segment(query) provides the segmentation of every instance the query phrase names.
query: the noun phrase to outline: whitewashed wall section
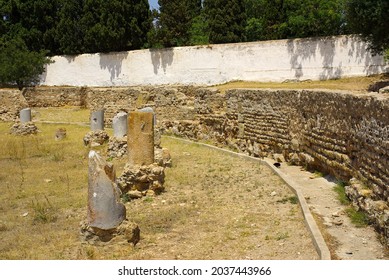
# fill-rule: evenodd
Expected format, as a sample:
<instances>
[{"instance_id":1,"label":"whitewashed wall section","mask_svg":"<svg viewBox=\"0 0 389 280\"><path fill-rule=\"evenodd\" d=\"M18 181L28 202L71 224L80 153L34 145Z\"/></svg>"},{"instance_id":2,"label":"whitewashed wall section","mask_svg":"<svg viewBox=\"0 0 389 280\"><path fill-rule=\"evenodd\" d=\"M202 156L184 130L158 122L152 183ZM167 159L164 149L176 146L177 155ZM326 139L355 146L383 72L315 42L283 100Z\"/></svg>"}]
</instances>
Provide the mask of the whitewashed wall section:
<instances>
[{"instance_id":1,"label":"whitewashed wall section","mask_svg":"<svg viewBox=\"0 0 389 280\"><path fill-rule=\"evenodd\" d=\"M354 36L339 36L331 37L269 41L187 47L180 47L168 49L153 49L104 54L87 54L76 56L53 56L54 63L48 65L47 70L41 77L41 84L51 86L67 85L72 86L125 86L148 85L181 84L207 85L218 84L236 80L249 81L267 81L282 82L286 80L320 80L344 77L361 76L389 72L389 64L385 63L383 56L373 56L367 49L366 44Z\"/></svg>"}]
</instances>

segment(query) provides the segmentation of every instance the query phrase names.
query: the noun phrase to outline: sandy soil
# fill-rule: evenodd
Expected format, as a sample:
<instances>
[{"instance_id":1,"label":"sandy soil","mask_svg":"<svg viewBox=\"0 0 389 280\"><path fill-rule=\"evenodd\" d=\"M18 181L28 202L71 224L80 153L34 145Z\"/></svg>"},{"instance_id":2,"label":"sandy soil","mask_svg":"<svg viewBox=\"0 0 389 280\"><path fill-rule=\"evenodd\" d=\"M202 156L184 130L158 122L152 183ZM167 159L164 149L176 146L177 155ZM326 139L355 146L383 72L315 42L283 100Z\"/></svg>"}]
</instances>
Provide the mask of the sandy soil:
<instances>
[{"instance_id":1,"label":"sandy soil","mask_svg":"<svg viewBox=\"0 0 389 280\"><path fill-rule=\"evenodd\" d=\"M134 249L127 251L127 259L184 259L188 260L205 259L274 259L278 260L311 259L319 259L310 236L305 226L301 211L290 189L269 169L263 165L236 158L221 152L171 139L164 139L163 146L170 149L173 160L173 167L166 170L166 192L156 197L146 197L126 203L128 216L139 225L141 232L141 239ZM93 254L95 258L106 258L107 254L125 250L114 245L95 248Z\"/></svg>"}]
</instances>

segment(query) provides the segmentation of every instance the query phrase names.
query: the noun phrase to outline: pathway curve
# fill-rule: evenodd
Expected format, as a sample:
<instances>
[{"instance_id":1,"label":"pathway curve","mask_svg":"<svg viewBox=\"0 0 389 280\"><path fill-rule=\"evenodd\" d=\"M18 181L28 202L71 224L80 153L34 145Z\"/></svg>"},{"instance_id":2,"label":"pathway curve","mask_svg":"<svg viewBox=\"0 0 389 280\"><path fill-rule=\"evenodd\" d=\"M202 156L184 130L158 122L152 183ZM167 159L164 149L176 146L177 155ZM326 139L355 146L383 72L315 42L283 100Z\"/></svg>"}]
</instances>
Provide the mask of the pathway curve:
<instances>
[{"instance_id":1,"label":"pathway curve","mask_svg":"<svg viewBox=\"0 0 389 280\"><path fill-rule=\"evenodd\" d=\"M303 194L312 213L317 215L322 218L324 229L331 237L332 241L328 244L332 253L332 258L348 260L364 260L389 259L387 252L384 247L379 241L376 233L372 227L359 228L353 225L345 212L346 206L342 205L337 199L333 187L337 184L329 177L319 177L312 173L305 170L298 166L292 166L285 164L281 164L280 171L287 175L295 181Z\"/></svg>"}]
</instances>

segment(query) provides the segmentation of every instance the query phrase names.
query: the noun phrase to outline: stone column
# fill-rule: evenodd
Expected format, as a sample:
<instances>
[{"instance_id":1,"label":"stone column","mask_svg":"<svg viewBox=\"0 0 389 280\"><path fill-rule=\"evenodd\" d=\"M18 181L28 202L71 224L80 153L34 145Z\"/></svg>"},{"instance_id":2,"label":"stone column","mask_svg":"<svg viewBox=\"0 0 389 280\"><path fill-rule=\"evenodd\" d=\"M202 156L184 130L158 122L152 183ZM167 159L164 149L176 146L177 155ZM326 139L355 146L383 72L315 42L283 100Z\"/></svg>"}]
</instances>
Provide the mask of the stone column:
<instances>
[{"instance_id":1,"label":"stone column","mask_svg":"<svg viewBox=\"0 0 389 280\"><path fill-rule=\"evenodd\" d=\"M31 109L29 108L25 108L20 111L20 122L22 123L26 123L31 121Z\"/></svg>"},{"instance_id":2,"label":"stone column","mask_svg":"<svg viewBox=\"0 0 389 280\"><path fill-rule=\"evenodd\" d=\"M121 138L127 135L128 126L128 122L127 117L128 119L128 114L124 112L120 112L113 118L112 123L112 124L114 132L114 137L119 138Z\"/></svg>"},{"instance_id":3,"label":"stone column","mask_svg":"<svg viewBox=\"0 0 389 280\"><path fill-rule=\"evenodd\" d=\"M108 163L94 151L92 150L89 154L88 194L88 226L104 230L109 230L117 227L126 219L126 208L120 201L120 191L115 182L116 179L115 172L113 165Z\"/></svg>"},{"instance_id":4,"label":"stone column","mask_svg":"<svg viewBox=\"0 0 389 280\"><path fill-rule=\"evenodd\" d=\"M137 110L140 112L146 112L153 113L153 115L154 127L156 124L156 115L153 109L154 108L148 107L144 107L144 108Z\"/></svg>"},{"instance_id":5,"label":"stone column","mask_svg":"<svg viewBox=\"0 0 389 280\"><path fill-rule=\"evenodd\" d=\"M94 131L100 130L104 130L104 110L100 110L92 112L91 117L91 130Z\"/></svg>"},{"instance_id":6,"label":"stone column","mask_svg":"<svg viewBox=\"0 0 389 280\"><path fill-rule=\"evenodd\" d=\"M154 108L148 107L144 107L144 108L137 110L140 112L148 112L153 113L154 131L154 144L155 146L160 148L161 144L161 135L160 131L156 128L156 114L153 109Z\"/></svg>"},{"instance_id":7,"label":"stone column","mask_svg":"<svg viewBox=\"0 0 389 280\"><path fill-rule=\"evenodd\" d=\"M150 112L141 112L138 111L129 113L128 124L128 145L129 163L135 165L148 165L154 163L154 114Z\"/></svg>"}]
</instances>

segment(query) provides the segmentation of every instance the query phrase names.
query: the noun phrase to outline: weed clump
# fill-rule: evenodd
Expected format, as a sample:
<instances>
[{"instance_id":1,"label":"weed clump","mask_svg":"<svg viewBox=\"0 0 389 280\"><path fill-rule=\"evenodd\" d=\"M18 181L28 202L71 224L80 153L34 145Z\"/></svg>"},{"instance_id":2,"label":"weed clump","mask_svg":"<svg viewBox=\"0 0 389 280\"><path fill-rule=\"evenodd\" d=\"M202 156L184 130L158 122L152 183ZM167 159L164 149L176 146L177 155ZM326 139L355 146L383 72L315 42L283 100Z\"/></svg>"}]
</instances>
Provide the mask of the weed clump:
<instances>
[{"instance_id":1,"label":"weed clump","mask_svg":"<svg viewBox=\"0 0 389 280\"><path fill-rule=\"evenodd\" d=\"M34 222L44 223L48 223L55 222L57 219L56 210L52 205L46 196L45 197L45 202L39 202L36 198L36 201L32 201L31 206L33 210L34 216L33 221L34 219Z\"/></svg>"},{"instance_id":2,"label":"weed clump","mask_svg":"<svg viewBox=\"0 0 389 280\"><path fill-rule=\"evenodd\" d=\"M341 204L347 206L346 210L345 211L347 215L350 219L353 224L357 227L365 227L369 224L369 220L368 215L364 212L360 210L356 210L351 203L350 199L347 196L345 190L346 183L342 181L339 181L334 188L334 190L337 194L338 199Z\"/></svg>"}]
</instances>

